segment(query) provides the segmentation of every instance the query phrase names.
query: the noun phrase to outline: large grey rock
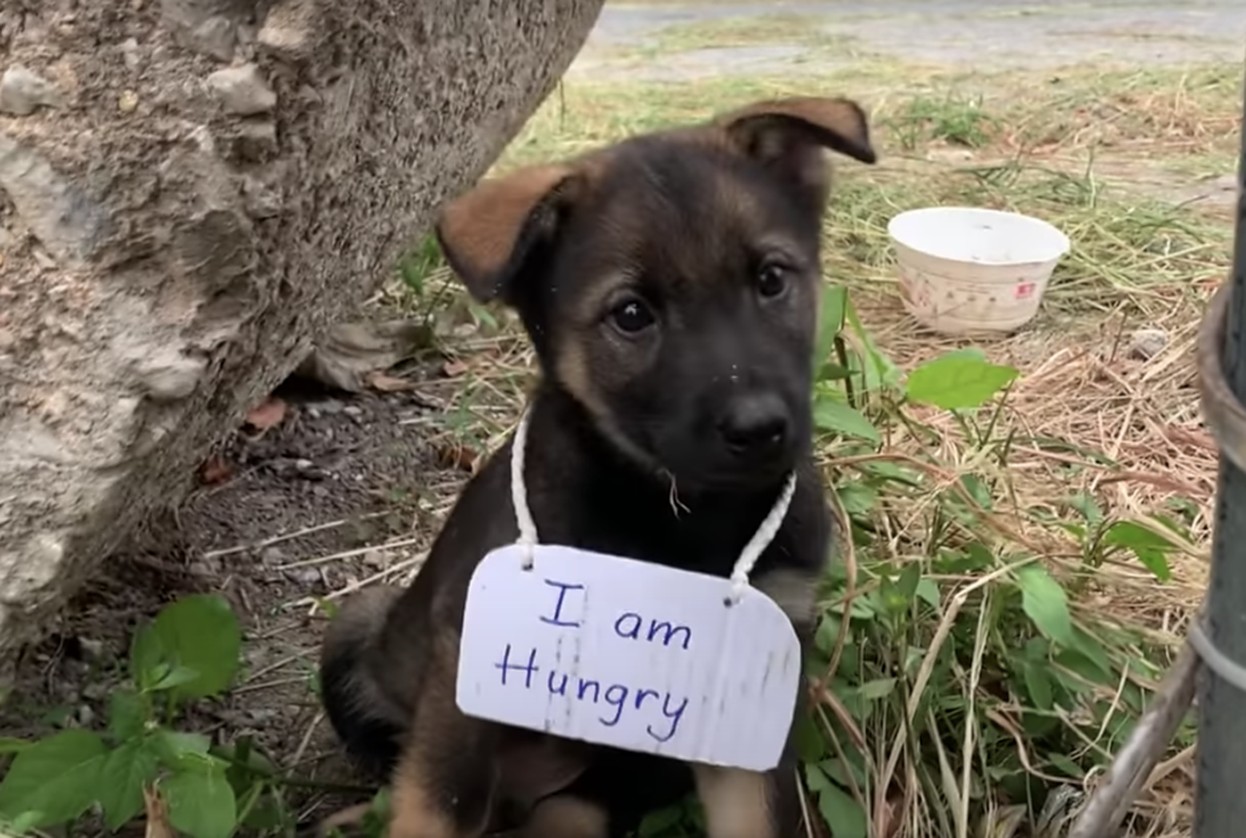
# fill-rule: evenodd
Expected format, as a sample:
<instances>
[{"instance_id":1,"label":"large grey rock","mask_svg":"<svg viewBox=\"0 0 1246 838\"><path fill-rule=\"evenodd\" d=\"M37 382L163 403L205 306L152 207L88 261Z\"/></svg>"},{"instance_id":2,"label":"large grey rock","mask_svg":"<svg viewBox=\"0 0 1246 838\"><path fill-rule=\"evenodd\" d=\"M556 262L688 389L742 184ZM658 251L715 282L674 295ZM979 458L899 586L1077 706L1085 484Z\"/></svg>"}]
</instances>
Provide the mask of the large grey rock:
<instances>
[{"instance_id":1,"label":"large grey rock","mask_svg":"<svg viewBox=\"0 0 1246 838\"><path fill-rule=\"evenodd\" d=\"M602 0L262 0L93 1L48 0L37 4L0 4L0 59L54 85L60 107L0 116L0 656L31 635L128 531L158 507L181 498L209 445L306 356L312 340L367 295L390 269L401 247L429 227L434 207L483 173L568 66L596 18ZM225 79L251 96L231 100L221 86Z\"/></svg>"}]
</instances>

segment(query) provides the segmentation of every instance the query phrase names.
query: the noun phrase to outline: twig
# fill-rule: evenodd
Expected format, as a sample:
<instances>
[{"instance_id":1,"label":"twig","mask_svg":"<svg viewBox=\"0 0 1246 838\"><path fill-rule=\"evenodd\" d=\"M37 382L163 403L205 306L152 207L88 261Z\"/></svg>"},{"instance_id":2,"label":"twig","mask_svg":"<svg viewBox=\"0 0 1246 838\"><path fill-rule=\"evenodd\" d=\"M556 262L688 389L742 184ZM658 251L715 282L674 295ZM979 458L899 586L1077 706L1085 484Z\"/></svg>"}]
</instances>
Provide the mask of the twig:
<instances>
[{"instance_id":1,"label":"twig","mask_svg":"<svg viewBox=\"0 0 1246 838\"><path fill-rule=\"evenodd\" d=\"M1125 744L1118 752L1101 783L1094 791L1067 838L1104 838L1118 833L1125 815L1147 779L1163 755L1193 700L1200 663L1197 654L1186 642L1152 702L1143 713Z\"/></svg>"},{"instance_id":2,"label":"twig","mask_svg":"<svg viewBox=\"0 0 1246 838\"><path fill-rule=\"evenodd\" d=\"M286 570L326 564L344 559L366 554L370 552L396 549L416 545L425 539L421 537L412 537L374 545L352 549L328 555L295 561L276 566L274 570Z\"/></svg>"},{"instance_id":3,"label":"twig","mask_svg":"<svg viewBox=\"0 0 1246 838\"><path fill-rule=\"evenodd\" d=\"M385 580L405 570L419 567L427 559L427 550L411 558L395 564L388 568L363 579L351 583L322 597L305 597L293 603L293 607L316 606L321 600L334 601L377 582Z\"/></svg>"},{"instance_id":4,"label":"twig","mask_svg":"<svg viewBox=\"0 0 1246 838\"><path fill-rule=\"evenodd\" d=\"M341 519L308 527L292 532L286 533L253 543L236 545L229 548L208 551L203 554L203 559L214 559L245 552L252 550L260 550L273 545L330 529L337 528L356 521L370 520L392 514L389 512L375 512L351 518Z\"/></svg>"}]
</instances>

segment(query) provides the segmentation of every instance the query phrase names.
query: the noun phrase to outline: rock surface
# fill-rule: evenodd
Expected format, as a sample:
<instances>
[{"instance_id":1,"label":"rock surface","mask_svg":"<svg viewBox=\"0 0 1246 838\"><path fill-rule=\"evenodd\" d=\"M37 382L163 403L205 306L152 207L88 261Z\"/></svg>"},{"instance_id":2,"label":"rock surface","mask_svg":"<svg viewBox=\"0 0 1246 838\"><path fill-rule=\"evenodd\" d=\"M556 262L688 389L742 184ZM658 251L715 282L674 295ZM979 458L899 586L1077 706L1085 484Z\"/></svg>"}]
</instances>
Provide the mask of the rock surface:
<instances>
[{"instance_id":1,"label":"rock surface","mask_svg":"<svg viewBox=\"0 0 1246 838\"><path fill-rule=\"evenodd\" d=\"M429 226L436 205L481 175L565 70L597 16L602 0L364 0L352 4L317 0L112 0L92 4L49 0L0 6L0 54L40 104L0 112L0 657L33 634L120 540L147 516L185 496L197 464L246 409L306 358L312 341L367 295L386 274L401 248Z\"/></svg>"}]
</instances>

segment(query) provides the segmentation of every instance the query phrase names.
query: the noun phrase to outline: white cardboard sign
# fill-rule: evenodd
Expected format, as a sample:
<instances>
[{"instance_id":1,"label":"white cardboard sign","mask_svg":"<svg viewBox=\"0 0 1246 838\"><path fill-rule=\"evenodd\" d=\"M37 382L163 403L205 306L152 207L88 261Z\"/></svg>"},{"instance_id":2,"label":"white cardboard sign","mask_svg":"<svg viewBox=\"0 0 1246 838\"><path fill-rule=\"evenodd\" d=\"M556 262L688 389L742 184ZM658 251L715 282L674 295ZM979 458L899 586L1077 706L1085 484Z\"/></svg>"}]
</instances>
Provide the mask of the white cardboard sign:
<instances>
[{"instance_id":1,"label":"white cardboard sign","mask_svg":"<svg viewBox=\"0 0 1246 838\"><path fill-rule=\"evenodd\" d=\"M564 737L696 762L761 771L778 764L793 715L802 667L801 649L789 619L767 595L748 587L739 602L727 606L730 580L558 545L535 545L533 568L523 569L523 547L511 544L488 553L473 574L467 598L457 677L457 704L464 714Z\"/></svg>"}]
</instances>

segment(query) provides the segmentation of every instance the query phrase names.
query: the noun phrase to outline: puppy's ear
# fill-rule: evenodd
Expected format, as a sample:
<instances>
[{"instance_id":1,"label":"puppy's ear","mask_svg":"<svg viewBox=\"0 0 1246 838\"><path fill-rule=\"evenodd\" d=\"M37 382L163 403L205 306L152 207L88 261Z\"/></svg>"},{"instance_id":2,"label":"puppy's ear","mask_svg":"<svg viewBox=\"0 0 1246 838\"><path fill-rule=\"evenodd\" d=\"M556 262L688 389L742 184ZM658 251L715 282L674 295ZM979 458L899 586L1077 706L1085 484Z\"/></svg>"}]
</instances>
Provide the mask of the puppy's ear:
<instances>
[{"instance_id":1,"label":"puppy's ear","mask_svg":"<svg viewBox=\"0 0 1246 838\"><path fill-rule=\"evenodd\" d=\"M877 158L871 142L867 115L855 102L841 98L798 97L755 103L714 120L726 133L732 145L740 152L772 168L776 174L804 190L821 206L829 187L829 169L822 150L831 149L865 163L873 164Z\"/></svg>"},{"instance_id":2,"label":"puppy's ear","mask_svg":"<svg viewBox=\"0 0 1246 838\"><path fill-rule=\"evenodd\" d=\"M527 168L496 178L486 180L444 206L436 227L437 236L448 261L475 299L484 302L500 296L505 300L509 297L510 284L536 249L551 242L576 193L580 178L576 171L566 165L548 165Z\"/></svg>"}]
</instances>

